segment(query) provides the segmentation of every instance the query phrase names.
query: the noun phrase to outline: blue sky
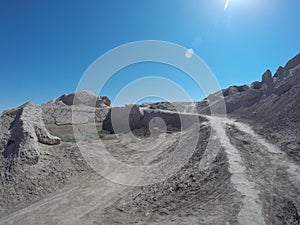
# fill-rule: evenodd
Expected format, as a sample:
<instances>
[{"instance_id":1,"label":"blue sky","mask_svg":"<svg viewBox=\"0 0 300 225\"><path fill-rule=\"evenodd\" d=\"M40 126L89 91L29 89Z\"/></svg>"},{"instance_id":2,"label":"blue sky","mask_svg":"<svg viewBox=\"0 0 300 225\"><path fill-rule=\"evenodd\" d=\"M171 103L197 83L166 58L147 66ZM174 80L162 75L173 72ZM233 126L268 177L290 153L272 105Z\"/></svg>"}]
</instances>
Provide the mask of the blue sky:
<instances>
[{"instance_id":1,"label":"blue sky","mask_svg":"<svg viewBox=\"0 0 300 225\"><path fill-rule=\"evenodd\" d=\"M279 65L284 65L286 61L300 52L300 23L299 16L300 0L231 0L228 9L224 11L225 0L98 0L76 1L62 0L0 0L0 74L1 78L0 99L0 110L15 107L29 100L39 104L59 96L64 93L74 92L81 77L90 64L100 56L109 50L123 44L134 41L145 40L160 40L173 42L188 48L192 48L207 64L216 76L221 87L237 84L250 83L261 78L262 73L269 67L274 73ZM171 78L189 91L194 100L200 100L203 96L193 91L192 81L183 78L183 74L171 68L164 68L158 65L151 66L147 64L125 69L119 72L107 85L101 93L113 98L122 87L133 79L146 75L160 75Z\"/></svg>"}]
</instances>

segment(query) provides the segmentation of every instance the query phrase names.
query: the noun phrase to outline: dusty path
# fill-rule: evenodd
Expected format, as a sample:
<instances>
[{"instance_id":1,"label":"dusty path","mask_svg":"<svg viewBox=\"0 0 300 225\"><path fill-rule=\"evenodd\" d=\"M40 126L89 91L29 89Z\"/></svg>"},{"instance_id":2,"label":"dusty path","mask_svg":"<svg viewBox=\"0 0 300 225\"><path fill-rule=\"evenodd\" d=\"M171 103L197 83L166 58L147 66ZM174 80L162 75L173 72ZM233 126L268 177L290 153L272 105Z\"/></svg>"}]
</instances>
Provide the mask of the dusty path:
<instances>
[{"instance_id":1,"label":"dusty path","mask_svg":"<svg viewBox=\"0 0 300 225\"><path fill-rule=\"evenodd\" d=\"M15 212L5 217L0 219L0 225L41 225L52 225L56 224L65 225L70 225L95 224L95 222L99 222L99 217L101 223L101 218L105 213L104 209L129 192L133 188L131 187L113 182L94 173L79 184L75 184L72 188L56 193L28 207ZM106 152L105 147L96 142L90 143L82 143L82 147L86 146L88 148L91 158L95 158L97 161L97 157L101 156L102 152ZM111 176L122 176L122 168L118 168L111 166L106 168ZM165 149L177 141L176 134L174 134L174 137L170 137L167 142L162 143ZM124 144L120 145L116 140L115 144L109 143L117 148L115 149L124 148ZM95 212L97 212L97 221L91 215ZM133 156L127 159L128 161L135 160ZM139 179L133 177L130 179L132 180ZM133 145L130 141L127 145ZM147 160L152 160L152 156ZM125 152L123 152L123 156L125 156ZM159 152L152 153L158 154Z\"/></svg>"},{"instance_id":2,"label":"dusty path","mask_svg":"<svg viewBox=\"0 0 300 225\"><path fill-rule=\"evenodd\" d=\"M220 145L224 148L227 155L229 166L229 171L232 175L231 182L236 190L242 195L241 201L242 205L237 217L239 224L244 225L254 225L279 224L270 222L270 218L276 215L269 212L264 208L271 205L272 202L267 202L265 195L267 192L276 194L300 202L300 166L294 163L276 146L269 143L262 137L254 132L254 131L249 125L229 119L224 120L219 118L204 116L210 120L216 144ZM43 224L47 225L58 224L66 225L81 224L94 224L93 212L100 213L99 219L105 208L110 205L116 200L125 195L130 191L130 187L114 183L96 175L93 175L84 182L70 189L56 194L19 211L0 219L0 225L10 225L8 224L21 225L27 224L36 225ZM293 187L291 193L286 193L286 187ZM218 152L215 152L208 157L216 156ZM175 220L173 224L178 224Z\"/></svg>"},{"instance_id":3,"label":"dusty path","mask_svg":"<svg viewBox=\"0 0 300 225\"><path fill-rule=\"evenodd\" d=\"M96 175L90 177L82 183L70 190L60 193L36 203L26 208L16 212L0 220L0 224L6 225L10 224L15 225L21 224L19 225L29 224L33 225L48 224L60 224L64 225L81 224L90 224L85 222L89 221L88 215L89 211L95 208L102 209L111 203L112 199L118 194L121 196L124 192L126 187L119 185L113 183Z\"/></svg>"},{"instance_id":4,"label":"dusty path","mask_svg":"<svg viewBox=\"0 0 300 225\"><path fill-rule=\"evenodd\" d=\"M78 184L74 184L74 187L54 194L26 208L20 210L1 219L0 220L0 224L7 225L38 225L42 224L46 225L61 224L59 225L88 224L92 224L93 219L89 217L90 212L96 209L102 214L104 208L108 206L114 202L116 198L119 198L126 194L129 190L128 186L123 185L112 182L94 173ZM100 145L89 145L89 150L93 151L102 150ZM118 171L112 170L113 173Z\"/></svg>"}]
</instances>

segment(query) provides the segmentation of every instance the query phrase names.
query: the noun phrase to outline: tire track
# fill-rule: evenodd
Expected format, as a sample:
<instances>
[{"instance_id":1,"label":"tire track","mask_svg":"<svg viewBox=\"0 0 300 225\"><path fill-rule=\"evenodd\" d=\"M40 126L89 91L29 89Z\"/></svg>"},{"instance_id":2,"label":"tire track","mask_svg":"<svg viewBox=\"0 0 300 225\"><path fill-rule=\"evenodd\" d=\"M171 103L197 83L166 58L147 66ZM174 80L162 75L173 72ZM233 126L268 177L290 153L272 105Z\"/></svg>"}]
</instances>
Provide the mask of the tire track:
<instances>
[{"instance_id":1,"label":"tire track","mask_svg":"<svg viewBox=\"0 0 300 225\"><path fill-rule=\"evenodd\" d=\"M298 213L300 199L299 176L299 166L292 161L285 152L281 151L276 145L273 145L255 132L250 125L239 122L232 121L228 121L229 128L227 132L231 142L233 144L238 148L246 166L249 177L253 182L255 182L261 191L261 195L260 196L263 207L263 211L267 224L300 224L299 213Z\"/></svg>"},{"instance_id":2,"label":"tire track","mask_svg":"<svg viewBox=\"0 0 300 225\"><path fill-rule=\"evenodd\" d=\"M231 144L229 137L225 134L226 123L223 118L213 118L211 121L212 128L215 132L217 137L220 141L226 152L228 158L229 166L229 171L232 175L231 177L231 181L238 192L240 192L243 197L242 201L243 205L238 215L238 220L240 224L247 225L265 225L263 214L262 205L259 197L260 193L255 182L251 182L247 177L246 172L246 168L241 157L237 148Z\"/></svg>"},{"instance_id":3,"label":"tire track","mask_svg":"<svg viewBox=\"0 0 300 225\"><path fill-rule=\"evenodd\" d=\"M288 158L287 154L282 151L276 146L270 143L262 137L255 132L248 124L245 124L240 122L232 121L232 120L227 123L234 126L235 126L238 130L252 137L253 141L254 139L258 145L262 146L271 157L273 161L277 166L286 167L289 174L290 179L295 181L296 182L298 187L300 187L300 166L298 165Z\"/></svg>"}]
</instances>

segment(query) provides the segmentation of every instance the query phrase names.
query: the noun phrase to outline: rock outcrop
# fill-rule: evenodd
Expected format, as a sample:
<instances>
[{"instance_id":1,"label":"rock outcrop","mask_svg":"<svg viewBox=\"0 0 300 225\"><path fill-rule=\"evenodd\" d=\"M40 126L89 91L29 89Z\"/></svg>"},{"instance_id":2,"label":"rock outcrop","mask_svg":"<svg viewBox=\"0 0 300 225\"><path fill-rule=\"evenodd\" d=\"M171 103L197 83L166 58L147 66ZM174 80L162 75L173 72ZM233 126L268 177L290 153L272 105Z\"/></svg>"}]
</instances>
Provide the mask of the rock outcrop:
<instances>
[{"instance_id":1,"label":"rock outcrop","mask_svg":"<svg viewBox=\"0 0 300 225\"><path fill-rule=\"evenodd\" d=\"M215 104L219 101L225 101L227 113L244 114L248 116L254 114L260 107L262 111L270 113L269 110L270 108L274 108L276 104L273 104L279 96L291 91L291 95L295 97L297 93L299 94L300 60L300 54L299 54L287 63L285 67L279 67L277 71L273 77L270 70L267 70L262 76L262 81L256 81L249 85L237 86L232 86L209 96L206 100L210 100L205 104L200 102L202 107L199 108L199 112L207 113L209 106ZM278 109L271 112L271 115L274 115L278 111L283 111ZM267 102L271 102L272 105L268 105L268 107L262 106ZM291 101L291 99L285 99L285 101Z\"/></svg>"},{"instance_id":2,"label":"rock outcrop","mask_svg":"<svg viewBox=\"0 0 300 225\"><path fill-rule=\"evenodd\" d=\"M262 79L262 83L267 85L272 84L273 80L271 71L269 70L268 70L263 74Z\"/></svg>"},{"instance_id":3,"label":"rock outcrop","mask_svg":"<svg viewBox=\"0 0 300 225\"><path fill-rule=\"evenodd\" d=\"M29 102L15 109L10 110L3 113L0 120L1 139L0 146L0 150L5 158L13 159L20 159L25 162L33 164L37 163L39 156L39 143L49 145L56 145L60 143L60 138L51 135L47 130L43 121L41 107Z\"/></svg>"}]
</instances>

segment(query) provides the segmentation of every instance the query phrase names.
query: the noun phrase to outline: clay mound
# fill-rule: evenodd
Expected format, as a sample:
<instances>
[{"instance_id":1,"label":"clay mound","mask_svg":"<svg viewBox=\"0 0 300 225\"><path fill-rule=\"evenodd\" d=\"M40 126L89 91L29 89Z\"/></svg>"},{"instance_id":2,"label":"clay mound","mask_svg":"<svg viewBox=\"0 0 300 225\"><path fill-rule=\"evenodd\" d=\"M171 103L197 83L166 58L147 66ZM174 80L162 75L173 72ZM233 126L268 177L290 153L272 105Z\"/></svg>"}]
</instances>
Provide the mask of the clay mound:
<instances>
[{"instance_id":1,"label":"clay mound","mask_svg":"<svg viewBox=\"0 0 300 225\"><path fill-rule=\"evenodd\" d=\"M42 117L42 111L40 107L29 102L19 107L5 112L1 115L0 125L1 135L0 150L5 158L13 159L18 158L28 163L36 163L39 158L39 147L38 143L49 145L56 145L60 143L60 139L50 134L45 127Z\"/></svg>"},{"instance_id":2,"label":"clay mound","mask_svg":"<svg viewBox=\"0 0 300 225\"><path fill-rule=\"evenodd\" d=\"M72 180L77 181L84 178L90 173L90 169L85 162L76 146L66 143L61 144L61 139L50 134L44 123L42 111L41 107L29 102L19 107L11 110L4 111L0 118L0 167L1 171L0 176L0 217L29 205L41 199L47 195L61 189L65 185Z\"/></svg>"},{"instance_id":3,"label":"clay mound","mask_svg":"<svg viewBox=\"0 0 300 225\"><path fill-rule=\"evenodd\" d=\"M56 125L84 124L97 122L100 123L104 120L108 112L109 107L111 102L109 98L105 96L96 96L93 92L87 91L79 91L81 92L72 93L67 95L63 95L58 98L48 102L42 105L43 117L45 124Z\"/></svg>"},{"instance_id":4,"label":"clay mound","mask_svg":"<svg viewBox=\"0 0 300 225\"><path fill-rule=\"evenodd\" d=\"M78 91L80 92L72 93L67 95L63 95L60 97L54 100L55 102L56 103L61 102L66 105L70 106L75 105L83 105L93 107L105 107L110 106L111 102L108 97L104 96L96 96L93 92L89 91Z\"/></svg>"}]
</instances>

